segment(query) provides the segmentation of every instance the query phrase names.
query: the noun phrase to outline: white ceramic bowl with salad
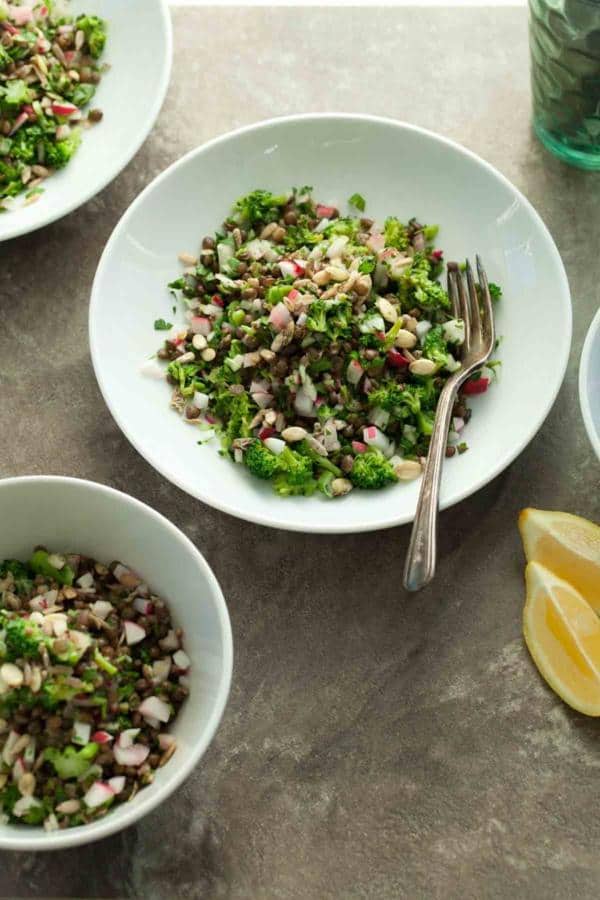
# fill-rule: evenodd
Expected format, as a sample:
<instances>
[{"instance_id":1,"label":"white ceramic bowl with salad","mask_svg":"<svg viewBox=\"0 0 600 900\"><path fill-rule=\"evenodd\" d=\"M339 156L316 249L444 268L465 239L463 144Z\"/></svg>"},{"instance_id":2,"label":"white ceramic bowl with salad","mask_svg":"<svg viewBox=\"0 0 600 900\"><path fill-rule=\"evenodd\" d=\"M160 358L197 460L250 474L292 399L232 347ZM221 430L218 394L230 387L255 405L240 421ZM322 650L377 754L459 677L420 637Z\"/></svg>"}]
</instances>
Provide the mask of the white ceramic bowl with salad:
<instances>
[{"instance_id":1,"label":"white ceramic bowl with salad","mask_svg":"<svg viewBox=\"0 0 600 900\"><path fill-rule=\"evenodd\" d=\"M581 357L579 373L579 393L580 405L587 434L598 459L600 459L600 309L594 317L588 330Z\"/></svg>"},{"instance_id":2,"label":"white ceramic bowl with salad","mask_svg":"<svg viewBox=\"0 0 600 900\"><path fill-rule=\"evenodd\" d=\"M91 103L80 105L84 121L90 109L101 111L103 120L87 129L77 122L64 98L79 100L81 92L72 96L69 86L64 89L55 84L49 86L57 89L48 99L59 98L50 118L45 120L81 134L81 143L69 162L36 187L36 172L29 176L28 190L8 203L10 210L0 213L0 242L31 232L67 215L92 198L112 181L130 161L140 148L156 122L169 84L172 59L172 29L167 0L90 0L54 0L53 4L45 4L40 0L16 0L13 5L4 0L0 5L1 15L16 5L22 9L33 8L36 17L32 22L22 21L19 17L5 19L11 27L29 29L47 20L38 18L40 10L78 17L83 15L99 17L107 23L106 45L93 65L110 67L102 75ZM15 108L15 114L29 110L34 124L35 112L28 103ZM29 161L32 165L42 162L47 169L53 161L42 155L39 160ZM21 139L27 128L27 123L8 137ZM51 46L42 40L40 46L45 51ZM69 59L61 62L67 72ZM89 48L86 43L82 52L88 54Z\"/></svg>"},{"instance_id":3,"label":"white ceramic bowl with salad","mask_svg":"<svg viewBox=\"0 0 600 900\"><path fill-rule=\"evenodd\" d=\"M315 201L348 210L348 199L357 194L367 203L364 214L380 223L389 216L440 225L435 245L443 248L446 261L481 255L490 280L502 286L503 298L495 305L500 365L499 376L484 395L471 397L472 417L463 434L470 450L455 455L444 467L441 503L445 508L472 494L507 467L535 435L554 402L565 372L571 337L571 302L564 268L550 234L529 202L494 168L459 145L409 124L366 116L320 114L272 120L225 135L193 151L157 178L129 208L108 242L95 278L90 311L90 339L94 367L103 395L117 423L139 452L165 477L198 499L240 518L275 527L310 532L340 533L373 530L412 521L419 489L419 480L371 491L357 490L329 501L322 496L282 496L219 453L217 440L198 447L199 431L183 422L169 406L170 393L164 381L145 378L142 364L156 353L164 336L152 328L155 320L163 318L176 326L185 320L182 305L165 287L182 272L177 257L183 250L197 256L203 235L215 234L237 198L259 188L281 194L295 186L312 185Z\"/></svg>"},{"instance_id":4,"label":"white ceramic bowl with salad","mask_svg":"<svg viewBox=\"0 0 600 900\"><path fill-rule=\"evenodd\" d=\"M178 747L167 763L156 771L154 782L140 790L133 799L110 808L105 816L87 824L51 831L25 824L0 824L0 849L40 851L60 849L94 841L128 826L163 802L191 772L209 746L222 716L230 688L232 668L232 637L227 609L219 584L204 558L188 538L164 517L134 498L95 482L55 476L33 476L0 480L0 557L28 561L35 545L43 545L56 552L78 552L102 561L121 560L143 577L154 592L167 602L174 626L183 628L183 645L192 663L189 669L189 695L176 716L171 729Z\"/></svg>"}]
</instances>

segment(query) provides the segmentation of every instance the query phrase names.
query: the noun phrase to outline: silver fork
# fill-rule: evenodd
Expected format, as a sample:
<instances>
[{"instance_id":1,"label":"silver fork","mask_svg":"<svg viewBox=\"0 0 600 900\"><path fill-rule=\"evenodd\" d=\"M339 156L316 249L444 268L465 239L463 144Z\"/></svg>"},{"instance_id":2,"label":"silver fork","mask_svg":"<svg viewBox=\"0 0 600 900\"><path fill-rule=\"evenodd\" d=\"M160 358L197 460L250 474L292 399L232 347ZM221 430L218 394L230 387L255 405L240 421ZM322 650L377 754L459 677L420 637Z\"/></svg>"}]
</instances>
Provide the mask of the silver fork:
<instances>
[{"instance_id":1,"label":"silver fork","mask_svg":"<svg viewBox=\"0 0 600 900\"><path fill-rule=\"evenodd\" d=\"M454 316L464 320L465 333L461 357L461 368L449 377L440 394L407 555L404 572L404 586L409 591L417 591L430 582L434 576L436 563L437 523L441 474L451 416L457 392L464 382L489 359L495 343L492 306L487 277L480 258L476 255L476 261L481 297L480 303L470 263L466 263L466 290L458 265L454 263L448 263L448 289Z\"/></svg>"}]
</instances>

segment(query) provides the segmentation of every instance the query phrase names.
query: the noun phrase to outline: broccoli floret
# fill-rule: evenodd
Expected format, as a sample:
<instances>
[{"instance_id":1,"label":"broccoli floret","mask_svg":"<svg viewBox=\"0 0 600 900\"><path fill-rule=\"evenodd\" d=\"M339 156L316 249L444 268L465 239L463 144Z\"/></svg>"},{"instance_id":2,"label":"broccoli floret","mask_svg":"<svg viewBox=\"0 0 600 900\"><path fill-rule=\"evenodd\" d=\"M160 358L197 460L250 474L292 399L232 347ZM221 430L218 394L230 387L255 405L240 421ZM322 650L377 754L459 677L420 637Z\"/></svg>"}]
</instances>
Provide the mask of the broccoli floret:
<instances>
[{"instance_id":1,"label":"broccoli floret","mask_svg":"<svg viewBox=\"0 0 600 900\"><path fill-rule=\"evenodd\" d=\"M58 169L63 168L70 160L78 148L81 142L81 133L74 129L68 137L61 141L56 141L47 140L45 146L45 162L47 166Z\"/></svg>"},{"instance_id":2,"label":"broccoli floret","mask_svg":"<svg viewBox=\"0 0 600 900\"><path fill-rule=\"evenodd\" d=\"M58 677L53 680L44 682L41 693L33 696L34 700L37 696L39 702L47 709L55 709L59 704L70 701L74 697L81 694L91 694L93 691L93 685L86 682L79 684L70 684L63 677Z\"/></svg>"},{"instance_id":3,"label":"broccoli floret","mask_svg":"<svg viewBox=\"0 0 600 900\"><path fill-rule=\"evenodd\" d=\"M65 564L59 568L52 564L49 553L44 550L36 550L29 562L29 566L33 572L55 581L60 584L69 586L73 584L75 574L73 570L69 565Z\"/></svg>"},{"instance_id":4,"label":"broccoli floret","mask_svg":"<svg viewBox=\"0 0 600 900\"><path fill-rule=\"evenodd\" d=\"M449 309L451 304L447 294L440 284L430 279L431 267L426 257L419 253L415 255L412 265L400 276L399 296L409 309L415 303L428 310Z\"/></svg>"},{"instance_id":5,"label":"broccoli floret","mask_svg":"<svg viewBox=\"0 0 600 900\"><path fill-rule=\"evenodd\" d=\"M278 469L278 458L273 452L268 449L263 442L257 439L252 442L245 451L244 458L244 462L252 474L257 477L263 479L271 479Z\"/></svg>"},{"instance_id":6,"label":"broccoli floret","mask_svg":"<svg viewBox=\"0 0 600 900\"><path fill-rule=\"evenodd\" d=\"M438 325L430 329L424 338L422 346L424 355L433 362L440 368L444 367L448 361L448 356L447 343L444 337L442 325Z\"/></svg>"},{"instance_id":7,"label":"broccoli floret","mask_svg":"<svg viewBox=\"0 0 600 900\"><path fill-rule=\"evenodd\" d=\"M84 84L78 83L69 91L63 92L66 99L68 100L78 107L81 108L87 105L91 100L95 94L96 88L93 84L85 83Z\"/></svg>"},{"instance_id":8,"label":"broccoli floret","mask_svg":"<svg viewBox=\"0 0 600 900\"><path fill-rule=\"evenodd\" d=\"M13 580L13 590L18 594L27 594L31 590L32 584L32 580L30 571L24 564L17 560L6 560L0 564L0 579L5 579L11 573Z\"/></svg>"},{"instance_id":9,"label":"broccoli floret","mask_svg":"<svg viewBox=\"0 0 600 900\"><path fill-rule=\"evenodd\" d=\"M322 231L323 235L327 238L337 235L343 235L347 236L351 239L355 238L358 233L360 226L359 220L356 218L336 218Z\"/></svg>"},{"instance_id":10,"label":"broccoli floret","mask_svg":"<svg viewBox=\"0 0 600 900\"><path fill-rule=\"evenodd\" d=\"M84 32L91 56L95 59L99 58L103 51L106 43L106 24L103 20L96 16L85 15L78 18L76 22L77 29Z\"/></svg>"},{"instance_id":11,"label":"broccoli floret","mask_svg":"<svg viewBox=\"0 0 600 900\"><path fill-rule=\"evenodd\" d=\"M492 282L488 284L490 296L493 301L498 301L502 296L502 288L498 285Z\"/></svg>"},{"instance_id":12,"label":"broccoli floret","mask_svg":"<svg viewBox=\"0 0 600 900\"><path fill-rule=\"evenodd\" d=\"M94 742L90 742L79 750L72 746L68 746L62 751L52 747L48 747L44 752L44 757L45 761L50 762L59 777L64 780L78 778L85 773L96 756L100 746Z\"/></svg>"},{"instance_id":13,"label":"broccoli floret","mask_svg":"<svg viewBox=\"0 0 600 900\"><path fill-rule=\"evenodd\" d=\"M308 309L308 315L305 324L308 329L317 332L325 333L327 329L327 325L326 306L324 301L319 299L312 302Z\"/></svg>"},{"instance_id":14,"label":"broccoli floret","mask_svg":"<svg viewBox=\"0 0 600 900\"><path fill-rule=\"evenodd\" d=\"M308 457L286 447L278 457L278 473L274 480L274 486L277 493L283 496L302 495L311 495L317 489L317 482L313 477L313 463Z\"/></svg>"},{"instance_id":15,"label":"broccoli floret","mask_svg":"<svg viewBox=\"0 0 600 900\"><path fill-rule=\"evenodd\" d=\"M365 489L378 489L398 480L392 466L379 450L372 448L356 457L349 477L355 487Z\"/></svg>"},{"instance_id":16,"label":"broccoli floret","mask_svg":"<svg viewBox=\"0 0 600 900\"><path fill-rule=\"evenodd\" d=\"M4 626L5 634L4 641L6 648L6 661L13 662L18 659L35 659L39 657L42 646L47 644L47 639L38 625L25 618L18 618L7 620L3 618L0 621L0 626Z\"/></svg>"},{"instance_id":17,"label":"broccoli floret","mask_svg":"<svg viewBox=\"0 0 600 900\"><path fill-rule=\"evenodd\" d=\"M23 105L30 102L32 93L25 82L19 79L8 80L5 87L0 89L0 106L8 112L12 113Z\"/></svg>"},{"instance_id":18,"label":"broccoli floret","mask_svg":"<svg viewBox=\"0 0 600 900\"><path fill-rule=\"evenodd\" d=\"M384 230L385 244L388 247L393 247L400 250L407 248L409 242L406 227L395 217L386 218Z\"/></svg>"},{"instance_id":19,"label":"broccoli floret","mask_svg":"<svg viewBox=\"0 0 600 900\"><path fill-rule=\"evenodd\" d=\"M251 437L250 423L254 414L248 393L234 394L223 392L216 407L217 413L223 417L226 422L226 426L223 440L225 448L229 449L236 438Z\"/></svg>"},{"instance_id":20,"label":"broccoli floret","mask_svg":"<svg viewBox=\"0 0 600 900\"><path fill-rule=\"evenodd\" d=\"M0 72L7 68L12 62L12 58L11 57L2 44L0 44Z\"/></svg>"},{"instance_id":21,"label":"broccoli floret","mask_svg":"<svg viewBox=\"0 0 600 900\"><path fill-rule=\"evenodd\" d=\"M304 246L313 246L323 241L323 235L318 232L312 231L305 225L298 225L294 226L288 226L285 239L285 246L287 250L294 250Z\"/></svg>"},{"instance_id":22,"label":"broccoli floret","mask_svg":"<svg viewBox=\"0 0 600 900\"><path fill-rule=\"evenodd\" d=\"M269 223L278 220L280 213L280 207L284 206L288 200L287 195L275 195L268 191L258 189L240 198L235 204L235 208L243 222L250 225L258 223Z\"/></svg>"},{"instance_id":23,"label":"broccoli floret","mask_svg":"<svg viewBox=\"0 0 600 900\"><path fill-rule=\"evenodd\" d=\"M175 360L170 363L167 368L168 375L173 379L178 382L178 387L180 392L183 397L189 397L193 395L196 389L197 376L200 368L197 364L193 363L181 364Z\"/></svg>"},{"instance_id":24,"label":"broccoli floret","mask_svg":"<svg viewBox=\"0 0 600 900\"><path fill-rule=\"evenodd\" d=\"M338 467L326 457L322 456L312 449L306 440L304 440L296 446L295 451L310 460L316 466L323 470L328 471L336 477L340 477L342 473L341 469Z\"/></svg>"}]
</instances>

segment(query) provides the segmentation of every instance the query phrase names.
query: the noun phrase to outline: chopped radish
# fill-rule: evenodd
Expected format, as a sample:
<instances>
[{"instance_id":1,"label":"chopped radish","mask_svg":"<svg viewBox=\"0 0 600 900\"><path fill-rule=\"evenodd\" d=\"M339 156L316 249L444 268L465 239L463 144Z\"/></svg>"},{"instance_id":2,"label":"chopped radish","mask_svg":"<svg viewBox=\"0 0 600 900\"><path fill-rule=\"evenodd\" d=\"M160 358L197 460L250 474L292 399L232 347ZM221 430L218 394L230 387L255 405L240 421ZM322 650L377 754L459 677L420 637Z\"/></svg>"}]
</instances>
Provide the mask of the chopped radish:
<instances>
[{"instance_id":1,"label":"chopped radish","mask_svg":"<svg viewBox=\"0 0 600 900\"><path fill-rule=\"evenodd\" d=\"M95 781L84 796L83 799L84 804L90 809L94 809L111 800L116 793L110 785L104 782Z\"/></svg>"},{"instance_id":2,"label":"chopped radish","mask_svg":"<svg viewBox=\"0 0 600 900\"><path fill-rule=\"evenodd\" d=\"M159 745L162 750L166 750L176 742L175 738L172 734L166 733L161 733L158 737L158 741Z\"/></svg>"},{"instance_id":3,"label":"chopped radish","mask_svg":"<svg viewBox=\"0 0 600 900\"><path fill-rule=\"evenodd\" d=\"M180 669L187 671L191 665L191 661L188 655L182 650L178 650L173 656L173 661L176 666Z\"/></svg>"},{"instance_id":4,"label":"chopped radish","mask_svg":"<svg viewBox=\"0 0 600 900\"><path fill-rule=\"evenodd\" d=\"M346 376L349 383L353 385L357 385L361 378L364 373L364 370L358 361L354 359L350 361L350 362L347 368Z\"/></svg>"},{"instance_id":5,"label":"chopped radish","mask_svg":"<svg viewBox=\"0 0 600 900\"><path fill-rule=\"evenodd\" d=\"M115 738L107 732L108 731L100 730L91 735L91 741L95 743L102 744L106 744L111 742Z\"/></svg>"},{"instance_id":6,"label":"chopped radish","mask_svg":"<svg viewBox=\"0 0 600 900\"><path fill-rule=\"evenodd\" d=\"M273 307L269 316L269 321L275 330L279 332L283 331L291 321L291 315L286 305L282 301Z\"/></svg>"},{"instance_id":7,"label":"chopped radish","mask_svg":"<svg viewBox=\"0 0 600 900\"><path fill-rule=\"evenodd\" d=\"M289 302L295 303L296 300L301 296L299 291L297 289L293 288L287 295L285 299Z\"/></svg>"},{"instance_id":8,"label":"chopped radish","mask_svg":"<svg viewBox=\"0 0 600 900\"><path fill-rule=\"evenodd\" d=\"M141 730L138 728L132 728L122 731L118 738L117 743L124 749L126 749L133 746L135 739Z\"/></svg>"},{"instance_id":9,"label":"chopped radish","mask_svg":"<svg viewBox=\"0 0 600 900\"><path fill-rule=\"evenodd\" d=\"M201 334L206 337L213 328L209 319L203 316L193 316L190 323L190 327L192 332Z\"/></svg>"},{"instance_id":10,"label":"chopped radish","mask_svg":"<svg viewBox=\"0 0 600 900\"><path fill-rule=\"evenodd\" d=\"M158 730L160 726L160 720L148 715L144 717L147 725L156 730Z\"/></svg>"},{"instance_id":11,"label":"chopped radish","mask_svg":"<svg viewBox=\"0 0 600 900\"><path fill-rule=\"evenodd\" d=\"M195 391L193 398L193 405L199 409L203 410L208 408L209 404L209 395L202 392Z\"/></svg>"},{"instance_id":12,"label":"chopped radish","mask_svg":"<svg viewBox=\"0 0 600 900\"><path fill-rule=\"evenodd\" d=\"M366 245L372 252L377 253L384 250L385 246L385 238L383 234L379 233L372 233L369 238Z\"/></svg>"},{"instance_id":13,"label":"chopped radish","mask_svg":"<svg viewBox=\"0 0 600 900\"><path fill-rule=\"evenodd\" d=\"M55 102L51 104L51 109L54 114L58 116L69 117L78 112L78 107L70 103L66 102Z\"/></svg>"},{"instance_id":14,"label":"chopped radish","mask_svg":"<svg viewBox=\"0 0 600 900\"><path fill-rule=\"evenodd\" d=\"M365 443L378 449L385 454L389 451L390 446L390 442L388 439L376 426L372 425L363 429L363 439Z\"/></svg>"},{"instance_id":15,"label":"chopped radish","mask_svg":"<svg viewBox=\"0 0 600 900\"><path fill-rule=\"evenodd\" d=\"M436 249L431 252L431 258L436 262L441 262L443 258L443 250L439 249Z\"/></svg>"},{"instance_id":16,"label":"chopped radish","mask_svg":"<svg viewBox=\"0 0 600 900\"><path fill-rule=\"evenodd\" d=\"M83 590L88 590L94 587L94 578L91 572L87 572L77 579L76 584Z\"/></svg>"},{"instance_id":17,"label":"chopped radish","mask_svg":"<svg viewBox=\"0 0 600 900\"><path fill-rule=\"evenodd\" d=\"M161 722L168 722L171 715L171 710L167 703L155 696L151 696L144 699L138 708L141 715L150 717L156 719Z\"/></svg>"},{"instance_id":18,"label":"chopped radish","mask_svg":"<svg viewBox=\"0 0 600 900\"><path fill-rule=\"evenodd\" d=\"M252 392L251 395L252 399L257 405L260 409L266 409L272 404L274 400L273 396L270 393L263 391Z\"/></svg>"},{"instance_id":19,"label":"chopped radish","mask_svg":"<svg viewBox=\"0 0 600 900\"><path fill-rule=\"evenodd\" d=\"M126 780L125 776L121 775L122 776L115 776L109 779L107 783L114 793L115 794L120 794L123 790L125 788Z\"/></svg>"},{"instance_id":20,"label":"chopped radish","mask_svg":"<svg viewBox=\"0 0 600 900\"><path fill-rule=\"evenodd\" d=\"M90 605L90 611L98 618L105 621L114 608L110 602L105 600L99 600Z\"/></svg>"},{"instance_id":21,"label":"chopped radish","mask_svg":"<svg viewBox=\"0 0 600 900\"><path fill-rule=\"evenodd\" d=\"M278 264L283 277L291 276L292 277L299 277L303 275L305 270L305 263L299 260L283 260Z\"/></svg>"},{"instance_id":22,"label":"chopped radish","mask_svg":"<svg viewBox=\"0 0 600 900\"><path fill-rule=\"evenodd\" d=\"M417 323L416 330L417 335L418 339L422 342L424 338L429 331L432 327L432 323L427 320L422 320Z\"/></svg>"},{"instance_id":23,"label":"chopped radish","mask_svg":"<svg viewBox=\"0 0 600 900\"><path fill-rule=\"evenodd\" d=\"M125 748L117 741L114 746L113 751L114 757L118 765L137 767L143 764L147 758L150 752L150 748L141 744L134 744Z\"/></svg>"},{"instance_id":24,"label":"chopped radish","mask_svg":"<svg viewBox=\"0 0 600 900\"><path fill-rule=\"evenodd\" d=\"M33 10L29 7L21 7L10 5L8 8L8 13L10 17L17 26L24 26L33 20Z\"/></svg>"},{"instance_id":25,"label":"chopped radish","mask_svg":"<svg viewBox=\"0 0 600 900\"><path fill-rule=\"evenodd\" d=\"M220 308L224 308L225 304L223 300L220 296L215 294L216 295L213 295L211 299L211 303L212 303L220 307Z\"/></svg>"},{"instance_id":26,"label":"chopped radish","mask_svg":"<svg viewBox=\"0 0 600 900\"><path fill-rule=\"evenodd\" d=\"M265 426L260 430L258 434L258 438L262 441L264 441L276 435L276 429L269 427Z\"/></svg>"},{"instance_id":27,"label":"chopped radish","mask_svg":"<svg viewBox=\"0 0 600 900\"><path fill-rule=\"evenodd\" d=\"M377 407L370 412L370 419L371 423L381 429L385 429L389 422L390 414L387 410Z\"/></svg>"},{"instance_id":28,"label":"chopped radish","mask_svg":"<svg viewBox=\"0 0 600 900\"><path fill-rule=\"evenodd\" d=\"M73 743L85 745L90 741L91 727L88 723L80 721L75 721L73 725Z\"/></svg>"},{"instance_id":29,"label":"chopped radish","mask_svg":"<svg viewBox=\"0 0 600 900\"><path fill-rule=\"evenodd\" d=\"M81 656L82 656L92 643L92 638L88 633L75 630L68 630L68 636Z\"/></svg>"},{"instance_id":30,"label":"chopped radish","mask_svg":"<svg viewBox=\"0 0 600 900\"><path fill-rule=\"evenodd\" d=\"M138 612L143 615L150 615L153 611L154 606L152 602L147 599L139 596L134 599L133 604L134 609Z\"/></svg>"},{"instance_id":31,"label":"chopped radish","mask_svg":"<svg viewBox=\"0 0 600 900\"><path fill-rule=\"evenodd\" d=\"M274 437L270 437L263 441L265 445L272 452L276 455L282 453L286 446L286 442L280 439Z\"/></svg>"},{"instance_id":32,"label":"chopped radish","mask_svg":"<svg viewBox=\"0 0 600 900\"><path fill-rule=\"evenodd\" d=\"M460 433L464 429L465 423L464 419L461 417L454 417L452 421L452 425L454 432Z\"/></svg>"},{"instance_id":33,"label":"chopped radish","mask_svg":"<svg viewBox=\"0 0 600 900\"><path fill-rule=\"evenodd\" d=\"M294 401L294 408L299 415L306 417L315 418L315 411L313 399L307 391L306 386L302 386L297 392Z\"/></svg>"},{"instance_id":34,"label":"chopped radish","mask_svg":"<svg viewBox=\"0 0 600 900\"><path fill-rule=\"evenodd\" d=\"M403 353L393 348L387 352L387 360L389 364L393 367L398 368L405 368L409 366L409 360Z\"/></svg>"},{"instance_id":35,"label":"chopped radish","mask_svg":"<svg viewBox=\"0 0 600 900\"><path fill-rule=\"evenodd\" d=\"M462 388L462 393L466 395L474 395L481 394L487 391L490 381L486 378L478 378L466 382Z\"/></svg>"},{"instance_id":36,"label":"chopped radish","mask_svg":"<svg viewBox=\"0 0 600 900\"><path fill-rule=\"evenodd\" d=\"M367 451L367 445L362 442L354 440L352 443L352 447L355 453L363 453Z\"/></svg>"},{"instance_id":37,"label":"chopped radish","mask_svg":"<svg viewBox=\"0 0 600 900\"><path fill-rule=\"evenodd\" d=\"M45 622L51 625L52 632L55 637L61 637L66 634L68 627L67 615L63 613L53 613L45 616Z\"/></svg>"},{"instance_id":38,"label":"chopped radish","mask_svg":"<svg viewBox=\"0 0 600 900\"><path fill-rule=\"evenodd\" d=\"M124 628L126 643L131 646L140 642L146 637L146 631L141 626L134 622L127 619L124 623Z\"/></svg>"},{"instance_id":39,"label":"chopped radish","mask_svg":"<svg viewBox=\"0 0 600 900\"><path fill-rule=\"evenodd\" d=\"M335 237L331 242L327 250L326 254L329 259L340 258L349 240L348 236L344 235L340 235Z\"/></svg>"},{"instance_id":40,"label":"chopped radish","mask_svg":"<svg viewBox=\"0 0 600 900\"><path fill-rule=\"evenodd\" d=\"M317 218L322 219L330 219L335 215L337 211L335 207L319 204L316 208L316 212Z\"/></svg>"}]
</instances>

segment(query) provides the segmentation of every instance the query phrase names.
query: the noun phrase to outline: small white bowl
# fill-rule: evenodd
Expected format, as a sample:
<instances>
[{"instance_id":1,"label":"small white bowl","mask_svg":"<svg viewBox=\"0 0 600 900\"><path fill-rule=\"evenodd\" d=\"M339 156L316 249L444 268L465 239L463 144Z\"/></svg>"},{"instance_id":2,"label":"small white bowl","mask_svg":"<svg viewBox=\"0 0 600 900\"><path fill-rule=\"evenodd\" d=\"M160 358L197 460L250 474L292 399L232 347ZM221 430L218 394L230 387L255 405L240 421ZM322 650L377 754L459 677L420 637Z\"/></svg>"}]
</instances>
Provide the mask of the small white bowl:
<instances>
[{"instance_id":1,"label":"small white bowl","mask_svg":"<svg viewBox=\"0 0 600 900\"><path fill-rule=\"evenodd\" d=\"M110 64L110 69L102 79L91 105L103 110L105 116L100 124L85 131L81 145L66 168L43 183L44 192L38 201L28 206L21 206L22 198L17 198L16 209L0 215L0 242L31 232L67 215L92 198L114 179L130 161L144 143L158 116L169 84L172 59L172 29L167 0L72 0L70 7L74 15L89 13L105 19L108 24L108 40L101 61Z\"/></svg>"},{"instance_id":2,"label":"small white bowl","mask_svg":"<svg viewBox=\"0 0 600 900\"><path fill-rule=\"evenodd\" d=\"M581 355L579 374L579 395L581 411L588 436L596 455L600 460L600 308L593 319L588 330Z\"/></svg>"},{"instance_id":3,"label":"small white bowl","mask_svg":"<svg viewBox=\"0 0 600 900\"><path fill-rule=\"evenodd\" d=\"M169 763L157 772L154 783L144 789L130 802L116 807L103 818L88 825L47 833L42 828L0 824L0 848L4 850L46 851L66 848L98 840L132 824L166 799L191 772L210 744L224 711L230 687L232 668L232 639L229 617L221 589L204 558L188 538L165 518L138 500L103 485L78 479L50 476L0 479L0 558L28 558L35 544L42 544L54 550L80 552L106 562L119 559L141 574L153 589L168 601L175 623L185 631L185 648L192 660L190 694L172 727L179 746Z\"/></svg>"},{"instance_id":4,"label":"small white bowl","mask_svg":"<svg viewBox=\"0 0 600 900\"><path fill-rule=\"evenodd\" d=\"M464 433L470 450L445 464L440 504L446 508L475 492L502 471L526 446L547 416L564 377L571 340L571 307L569 289L562 262L549 232L529 202L493 167L457 144L412 125L368 116L321 114L276 119L236 131L203 145L166 170L131 205L108 242L95 277L90 310L90 340L93 363L102 393L117 423L138 451L170 481L206 503L246 520L285 529L334 533L368 531L412 521L420 482L404 483L379 491L355 491L340 500L277 496L269 486L219 454L217 445L197 446L197 430L182 422L170 407L166 383L142 376L141 365L160 347L161 334L152 330L155 317L172 318L172 300L165 285L180 273L178 252L198 252L202 237L218 228L239 196L258 187L280 192L296 185L313 185L315 199L347 209L347 199L357 191L366 198L368 215L382 221L388 214L440 224L439 244L448 260L481 255L490 279L504 287L504 297L496 306L497 334L503 338L498 354L503 363L500 379L484 396L472 399L473 416Z\"/></svg>"}]
</instances>

